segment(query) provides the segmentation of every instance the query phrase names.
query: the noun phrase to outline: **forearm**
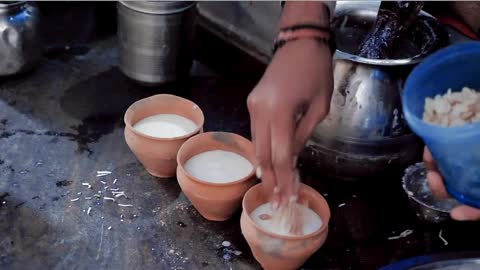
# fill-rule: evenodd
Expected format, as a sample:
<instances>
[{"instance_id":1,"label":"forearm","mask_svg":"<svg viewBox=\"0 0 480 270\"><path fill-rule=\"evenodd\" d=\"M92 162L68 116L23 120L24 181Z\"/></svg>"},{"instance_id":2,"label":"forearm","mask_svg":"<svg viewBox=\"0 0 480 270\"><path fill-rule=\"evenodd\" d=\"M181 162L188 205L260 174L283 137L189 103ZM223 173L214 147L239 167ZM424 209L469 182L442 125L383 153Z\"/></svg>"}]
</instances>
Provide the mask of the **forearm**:
<instances>
[{"instance_id":1,"label":"forearm","mask_svg":"<svg viewBox=\"0 0 480 270\"><path fill-rule=\"evenodd\" d=\"M460 1L458 2L451 2L450 5L458 16L472 29L475 33L480 34L480 2L474 2L476 1L468 2Z\"/></svg>"},{"instance_id":2,"label":"forearm","mask_svg":"<svg viewBox=\"0 0 480 270\"><path fill-rule=\"evenodd\" d=\"M327 4L323 2L319 1L286 1L284 7L282 15L280 22L280 28L290 26L297 24L315 24L323 26L328 26L329 24L330 13L334 12L329 10L334 8L334 2Z\"/></svg>"}]
</instances>

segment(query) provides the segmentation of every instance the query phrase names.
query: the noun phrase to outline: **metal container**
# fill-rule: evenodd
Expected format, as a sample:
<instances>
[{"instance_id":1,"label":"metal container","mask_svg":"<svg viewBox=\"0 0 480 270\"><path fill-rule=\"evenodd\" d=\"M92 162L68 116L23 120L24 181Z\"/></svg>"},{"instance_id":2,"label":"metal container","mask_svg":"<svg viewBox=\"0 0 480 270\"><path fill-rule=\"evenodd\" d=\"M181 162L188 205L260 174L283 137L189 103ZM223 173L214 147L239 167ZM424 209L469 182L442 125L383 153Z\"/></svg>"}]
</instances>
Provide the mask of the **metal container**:
<instances>
[{"instance_id":1,"label":"metal container","mask_svg":"<svg viewBox=\"0 0 480 270\"><path fill-rule=\"evenodd\" d=\"M379 60L368 59L359 57L353 54L373 24L378 10L378 3L363 2L344 5L339 3L336 12L336 18L332 26L336 33L338 48L334 58L334 88L329 115L317 127L305 150L302 154L302 160L321 173L337 179L351 180L378 177L388 172L402 169L413 162L421 149L421 142L409 129L403 116L401 102L401 93L404 81L414 64L418 63L424 57L413 43L402 44L401 54L412 55L408 58L402 58ZM423 12L423 16L429 16Z\"/></svg>"},{"instance_id":2,"label":"metal container","mask_svg":"<svg viewBox=\"0 0 480 270\"><path fill-rule=\"evenodd\" d=\"M402 98L405 115L409 125L416 134L421 137L430 151L438 169L442 176L448 193L461 202L480 209L480 122L448 127L431 124L423 120L425 99L429 97L434 97L447 94L449 88L458 93L466 86L475 89L480 89L480 78L477 73L480 68L480 42L469 42L451 46L434 54L427 59L412 72L408 78ZM480 106L480 100L473 99L474 104Z\"/></svg>"},{"instance_id":3,"label":"metal container","mask_svg":"<svg viewBox=\"0 0 480 270\"><path fill-rule=\"evenodd\" d=\"M10 75L20 73L31 69L40 60L42 48L39 38L39 14L37 6L34 2L16 1L0 1L0 76Z\"/></svg>"},{"instance_id":4,"label":"metal container","mask_svg":"<svg viewBox=\"0 0 480 270\"><path fill-rule=\"evenodd\" d=\"M172 1L122 1L117 4L118 16L118 36L120 51L120 68L125 75L141 83L153 85L173 81L188 75L192 62L192 48L196 10L194 2Z\"/></svg>"},{"instance_id":5,"label":"metal container","mask_svg":"<svg viewBox=\"0 0 480 270\"><path fill-rule=\"evenodd\" d=\"M414 257L402 260L381 268L378 270L476 270L480 269L480 256L479 251L460 251L456 250L455 252L432 254L426 254L428 255Z\"/></svg>"},{"instance_id":6,"label":"metal container","mask_svg":"<svg viewBox=\"0 0 480 270\"><path fill-rule=\"evenodd\" d=\"M439 223L450 220L450 211L455 207L460 205L460 203L454 199L450 198L444 199L438 199L434 197L427 180L427 171L423 163L418 163L408 167L405 171L405 173L402 179L402 186L409 199L410 204L419 220L428 223Z\"/></svg>"}]
</instances>

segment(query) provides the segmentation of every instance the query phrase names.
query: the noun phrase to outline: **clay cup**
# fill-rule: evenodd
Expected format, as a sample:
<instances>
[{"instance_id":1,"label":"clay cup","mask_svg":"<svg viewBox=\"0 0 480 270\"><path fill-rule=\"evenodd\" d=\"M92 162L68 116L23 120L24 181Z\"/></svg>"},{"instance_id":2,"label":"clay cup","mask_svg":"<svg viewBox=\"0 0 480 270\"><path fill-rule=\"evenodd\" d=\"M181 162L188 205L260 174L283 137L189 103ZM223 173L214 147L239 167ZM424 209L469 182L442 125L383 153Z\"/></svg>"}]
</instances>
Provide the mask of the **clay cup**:
<instances>
[{"instance_id":1,"label":"clay cup","mask_svg":"<svg viewBox=\"0 0 480 270\"><path fill-rule=\"evenodd\" d=\"M204 116L202 110L193 102L184 98L172 95L164 94L160 94L139 100L132 104L127 110L124 117L125 127L124 133L126 142L129 147L148 172L153 176L165 178L174 176L176 168L176 157L179 149L184 142L195 134L202 132L204 121ZM198 126L194 131L186 135L172 138L159 138L150 136L137 131L133 127L134 124L145 118L157 114L174 114L185 117L193 121Z\"/></svg>"},{"instance_id":2,"label":"clay cup","mask_svg":"<svg viewBox=\"0 0 480 270\"><path fill-rule=\"evenodd\" d=\"M223 221L229 219L236 210L240 207L242 199L246 191L256 183L255 169L247 176L234 182L224 183L213 183L201 180L191 175L185 170L184 165L191 157L204 152L214 150L219 150L230 151L238 154L249 160L255 168L256 162L253 144L245 138L237 134L224 132L209 132L196 135L183 144L179 151L177 158L178 165L177 170L177 179L182 190L197 210L205 219L213 221Z\"/></svg>"},{"instance_id":3,"label":"clay cup","mask_svg":"<svg viewBox=\"0 0 480 270\"><path fill-rule=\"evenodd\" d=\"M272 233L262 228L255 223L250 215L257 207L269 201L269 197L266 192L261 183L251 188L245 195L243 201L243 210L240 221L242 233L251 249L254 256L264 269L269 270L292 270L297 269L303 265L307 259L321 247L326 240L328 233L328 225L330 217L330 211L326 200L316 191L312 188L304 184L301 184L299 195L300 202L304 202L311 209L319 215L323 224L318 230L310 234L299 236L286 236Z\"/></svg>"}]
</instances>

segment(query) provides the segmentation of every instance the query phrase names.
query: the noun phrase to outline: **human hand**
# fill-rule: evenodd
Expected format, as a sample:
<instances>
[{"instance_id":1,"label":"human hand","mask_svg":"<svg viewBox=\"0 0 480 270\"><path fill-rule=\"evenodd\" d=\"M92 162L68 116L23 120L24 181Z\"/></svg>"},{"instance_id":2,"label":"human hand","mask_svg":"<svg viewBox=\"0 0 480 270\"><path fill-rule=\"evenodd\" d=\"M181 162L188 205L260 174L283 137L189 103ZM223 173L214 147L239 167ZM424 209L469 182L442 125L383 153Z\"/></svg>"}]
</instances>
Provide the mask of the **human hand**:
<instances>
[{"instance_id":1,"label":"human hand","mask_svg":"<svg viewBox=\"0 0 480 270\"><path fill-rule=\"evenodd\" d=\"M424 163L428 171L427 176L428 181L434 195L438 198L448 198L449 196L444 184L441 176L430 152L426 146L425 146L423 158ZM450 214L452 219L461 221L474 220L480 220L480 209L475 208L465 205L461 205L456 207L452 210Z\"/></svg>"},{"instance_id":2,"label":"human hand","mask_svg":"<svg viewBox=\"0 0 480 270\"><path fill-rule=\"evenodd\" d=\"M289 200L296 190L294 169L298 155L313 132L317 124L328 114L333 86L331 53L328 47L310 39L302 39L289 42L279 49L276 53L260 81L249 96L247 102L250 115L252 136L262 174L262 180L268 190L273 196L274 207Z\"/></svg>"},{"instance_id":3,"label":"human hand","mask_svg":"<svg viewBox=\"0 0 480 270\"><path fill-rule=\"evenodd\" d=\"M480 2L476 1L452 1L449 2L450 10L453 10L456 15L471 29L476 33L474 34L480 35L480 19L478 15L480 11Z\"/></svg>"}]
</instances>

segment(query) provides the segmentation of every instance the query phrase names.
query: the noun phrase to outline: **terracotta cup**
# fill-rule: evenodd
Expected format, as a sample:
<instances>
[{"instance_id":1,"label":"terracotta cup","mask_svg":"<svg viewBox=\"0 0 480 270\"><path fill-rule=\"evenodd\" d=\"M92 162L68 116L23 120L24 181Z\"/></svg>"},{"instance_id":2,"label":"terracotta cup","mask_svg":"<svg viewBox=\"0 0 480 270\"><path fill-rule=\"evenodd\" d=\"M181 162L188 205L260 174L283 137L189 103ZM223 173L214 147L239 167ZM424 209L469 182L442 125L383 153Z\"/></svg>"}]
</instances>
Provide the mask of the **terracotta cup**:
<instances>
[{"instance_id":1,"label":"terracotta cup","mask_svg":"<svg viewBox=\"0 0 480 270\"><path fill-rule=\"evenodd\" d=\"M187 161L194 156L203 152L214 150L221 150L234 152L244 157L251 162L255 168L256 162L253 144L248 140L237 134L222 132L208 132L194 136L184 143L180 149L177 158L178 165L177 170L177 176L179 184L182 190L200 214L208 220L215 221L223 221L229 219L236 210L240 207L242 199L245 193L250 187L254 185L257 179L254 175L254 168L248 176L233 182L227 183L212 183L204 181L192 176L185 170L184 166Z\"/></svg>"},{"instance_id":2,"label":"terracotta cup","mask_svg":"<svg viewBox=\"0 0 480 270\"><path fill-rule=\"evenodd\" d=\"M328 235L328 225L330 217L330 211L326 200L317 192L309 186L302 184L299 192L299 200L304 203L319 215L323 223L320 229L310 234L299 236L285 236L269 232L256 224L249 214L259 206L269 201L269 197L266 193L261 183L251 188L245 195L243 201L243 211L241 217L241 230L251 249L254 256L264 269L269 270L292 270L297 269L303 265L305 261L323 245Z\"/></svg>"},{"instance_id":3,"label":"terracotta cup","mask_svg":"<svg viewBox=\"0 0 480 270\"><path fill-rule=\"evenodd\" d=\"M204 122L204 115L200 108L194 103L189 100L174 95L160 94L136 101L127 110L124 117L125 127L124 133L126 142L132 151L148 172L152 175L158 177L171 177L175 175L176 165L176 157L179 149L186 140L196 134L201 133ZM192 132L183 136L171 138L159 138L150 136L137 131L133 127L134 124L145 118L157 114L174 114L188 118L197 124L197 128Z\"/></svg>"}]
</instances>

